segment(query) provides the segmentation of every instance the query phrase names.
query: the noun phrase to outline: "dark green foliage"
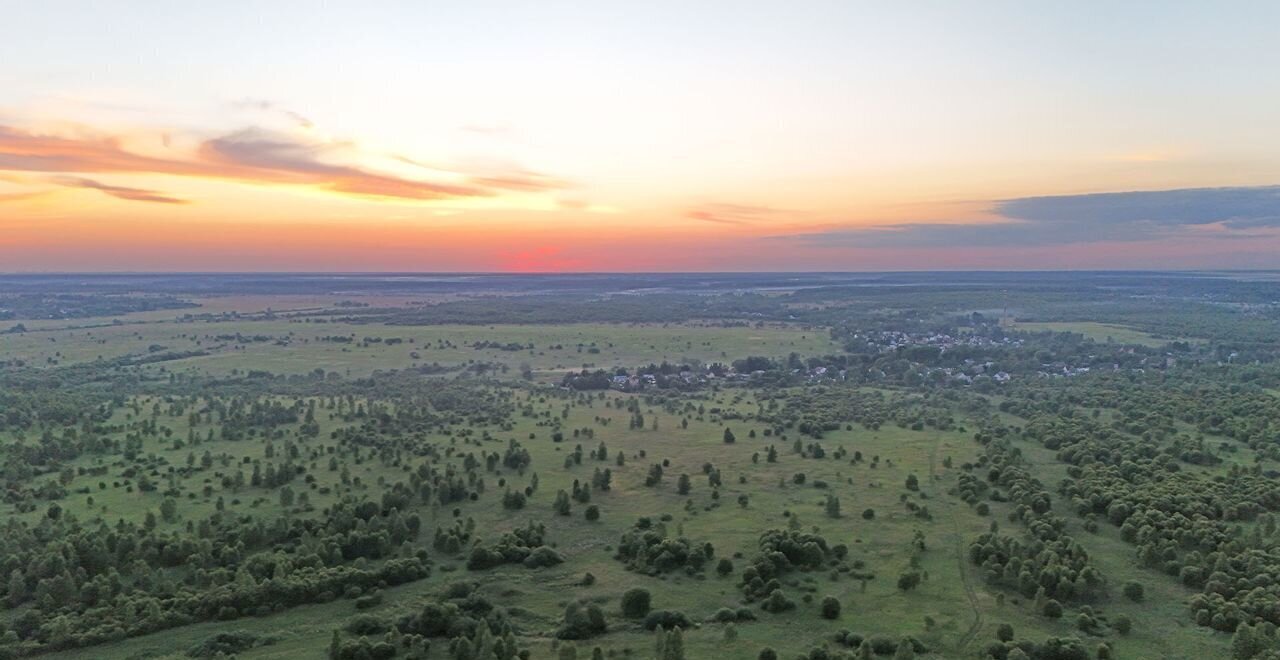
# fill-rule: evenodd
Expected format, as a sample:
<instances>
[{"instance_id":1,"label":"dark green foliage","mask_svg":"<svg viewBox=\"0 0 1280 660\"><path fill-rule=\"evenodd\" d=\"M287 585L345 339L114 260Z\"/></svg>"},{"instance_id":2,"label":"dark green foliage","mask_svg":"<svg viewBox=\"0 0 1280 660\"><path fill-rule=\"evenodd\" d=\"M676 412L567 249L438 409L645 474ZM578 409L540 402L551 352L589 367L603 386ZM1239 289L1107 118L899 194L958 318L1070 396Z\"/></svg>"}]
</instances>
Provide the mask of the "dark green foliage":
<instances>
[{"instance_id":1,"label":"dark green foliage","mask_svg":"<svg viewBox=\"0 0 1280 660\"><path fill-rule=\"evenodd\" d=\"M826 499L824 508L827 516L833 518L840 518L841 516L840 502L839 498L829 494Z\"/></svg>"},{"instance_id":2,"label":"dark green foliage","mask_svg":"<svg viewBox=\"0 0 1280 660\"><path fill-rule=\"evenodd\" d=\"M693 623L683 612L667 610L655 610L648 613L645 617L643 624L644 629L651 631L660 628L669 630L677 627L682 628L689 628L693 627Z\"/></svg>"},{"instance_id":3,"label":"dark green foliage","mask_svg":"<svg viewBox=\"0 0 1280 660\"><path fill-rule=\"evenodd\" d=\"M475 546L468 557L467 568L471 570L483 570L510 563L520 563L530 568L540 568L560 564L564 559L553 549L542 544L546 529L542 524L535 525L532 521L524 528L518 528L501 536L498 541L489 546L481 545Z\"/></svg>"},{"instance_id":4,"label":"dark green foliage","mask_svg":"<svg viewBox=\"0 0 1280 660\"><path fill-rule=\"evenodd\" d=\"M784 595L781 589L775 589L761 602L761 608L767 612L776 613L784 612L796 608L795 603Z\"/></svg>"},{"instance_id":5,"label":"dark green foliage","mask_svg":"<svg viewBox=\"0 0 1280 660\"><path fill-rule=\"evenodd\" d=\"M218 633L203 640L199 643L187 650L186 655L192 658L212 658L224 655L233 655L247 651L255 647L273 644L276 640L272 637L265 637L245 631L235 631Z\"/></svg>"},{"instance_id":6,"label":"dark green foliage","mask_svg":"<svg viewBox=\"0 0 1280 660\"><path fill-rule=\"evenodd\" d=\"M381 592L361 597L356 599L354 605L357 610L370 609L382 604L383 600L383 596Z\"/></svg>"},{"instance_id":7,"label":"dark green foliage","mask_svg":"<svg viewBox=\"0 0 1280 660\"><path fill-rule=\"evenodd\" d=\"M686 538L666 538L659 529L651 525L647 519L642 519L623 535L618 546L615 557L630 569L650 574L657 574L682 569L688 572L695 572L703 570L707 562L713 558L714 550L710 543L696 543Z\"/></svg>"},{"instance_id":8,"label":"dark green foliage","mask_svg":"<svg viewBox=\"0 0 1280 660\"><path fill-rule=\"evenodd\" d=\"M621 608L624 616L631 618L640 618L646 616L650 610L651 596L648 590L641 588L631 588L623 594L621 601Z\"/></svg>"},{"instance_id":9,"label":"dark green foliage","mask_svg":"<svg viewBox=\"0 0 1280 660\"><path fill-rule=\"evenodd\" d=\"M691 482L690 477L686 474L681 474L677 483L677 492L681 495L688 495L691 489Z\"/></svg>"},{"instance_id":10,"label":"dark green foliage","mask_svg":"<svg viewBox=\"0 0 1280 660\"><path fill-rule=\"evenodd\" d=\"M359 636L366 636L380 634L390 629L392 625L379 617L372 615L365 614L353 618L345 624L344 629L351 634Z\"/></svg>"},{"instance_id":11,"label":"dark green foliage","mask_svg":"<svg viewBox=\"0 0 1280 660\"><path fill-rule=\"evenodd\" d=\"M756 620L756 614L750 609L746 607L735 609L725 607L718 610L712 615L711 620L719 623L746 622Z\"/></svg>"},{"instance_id":12,"label":"dark green foliage","mask_svg":"<svg viewBox=\"0 0 1280 660\"><path fill-rule=\"evenodd\" d=\"M774 529L762 533L759 544L760 552L742 572L741 587L748 596L759 597L770 595L775 589L769 583L794 570L814 570L822 567L832 552L823 537L794 530L782 530Z\"/></svg>"},{"instance_id":13,"label":"dark green foliage","mask_svg":"<svg viewBox=\"0 0 1280 660\"><path fill-rule=\"evenodd\" d=\"M595 604L586 604L579 602L572 602L565 609L562 625L556 630L556 636L561 639L570 639L574 640L585 639L602 634L608 629L603 610Z\"/></svg>"}]
</instances>

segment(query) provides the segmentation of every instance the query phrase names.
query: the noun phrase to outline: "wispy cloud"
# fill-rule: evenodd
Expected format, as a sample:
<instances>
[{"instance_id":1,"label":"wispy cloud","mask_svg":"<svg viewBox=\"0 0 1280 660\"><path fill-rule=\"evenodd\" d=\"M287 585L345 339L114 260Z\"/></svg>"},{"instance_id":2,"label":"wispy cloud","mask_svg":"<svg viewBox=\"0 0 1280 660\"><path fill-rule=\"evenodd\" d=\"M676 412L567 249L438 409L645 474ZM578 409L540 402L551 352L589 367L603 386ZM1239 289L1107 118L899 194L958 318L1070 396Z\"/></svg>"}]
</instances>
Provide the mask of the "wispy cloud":
<instances>
[{"instance_id":1,"label":"wispy cloud","mask_svg":"<svg viewBox=\"0 0 1280 660\"><path fill-rule=\"evenodd\" d=\"M270 100L262 99L244 98L232 105L238 107L270 113L275 113L301 128L308 129L314 128L315 124L310 119L298 112L285 108Z\"/></svg>"},{"instance_id":2,"label":"wispy cloud","mask_svg":"<svg viewBox=\"0 0 1280 660\"><path fill-rule=\"evenodd\" d=\"M767 207L737 204L721 203L703 205L689 210L685 214L685 218L706 222L730 225L748 225L779 215L782 211Z\"/></svg>"},{"instance_id":3,"label":"wispy cloud","mask_svg":"<svg viewBox=\"0 0 1280 660\"><path fill-rule=\"evenodd\" d=\"M59 185L67 187L96 190L113 197L126 200L170 204L186 204L187 200L171 197L154 191L134 188L109 185L90 179L78 177L54 177L49 180Z\"/></svg>"},{"instance_id":4,"label":"wispy cloud","mask_svg":"<svg viewBox=\"0 0 1280 660\"><path fill-rule=\"evenodd\" d=\"M48 195L51 191L45 190L33 191L14 193L8 193L0 194L0 203L26 201Z\"/></svg>"},{"instance_id":5,"label":"wispy cloud","mask_svg":"<svg viewBox=\"0 0 1280 660\"><path fill-rule=\"evenodd\" d=\"M537 192L567 188L571 186L568 182L560 179L539 173L525 170L519 170L504 174L498 174L482 176L474 176L469 179L472 183L489 188L517 191L533 191Z\"/></svg>"},{"instance_id":6,"label":"wispy cloud","mask_svg":"<svg viewBox=\"0 0 1280 660\"><path fill-rule=\"evenodd\" d=\"M255 129L247 129L229 135L205 141L197 151L201 161L219 175L247 180L312 186L337 192L367 196L423 200L491 196L495 191L472 186L414 180L371 172L357 167L330 163L324 159L335 152L351 146L343 143L304 142L284 134Z\"/></svg>"},{"instance_id":7,"label":"wispy cloud","mask_svg":"<svg viewBox=\"0 0 1280 660\"><path fill-rule=\"evenodd\" d=\"M249 128L211 138L196 138L194 149L179 151L170 145L192 140L176 140L164 133L157 142L165 148L149 154L130 147L122 136L94 134L57 135L34 132L0 124L0 171L36 172L50 174L150 174L201 178L260 184L298 186L355 196L388 200L443 200L493 197L509 192L543 192L568 187L568 183L550 176L520 168L501 170L486 169L479 173L433 168L432 178L417 178L375 170L357 163L382 158L417 164L414 159L366 153L353 143L319 138L308 132ZM130 189L100 184L90 179L68 179L97 185L80 185L126 200L175 203L181 201L155 191Z\"/></svg>"},{"instance_id":8,"label":"wispy cloud","mask_svg":"<svg viewBox=\"0 0 1280 660\"><path fill-rule=\"evenodd\" d=\"M1045 246L1110 241L1140 241L1187 235L1198 230L1202 236L1207 229L1222 229L1210 235L1225 238L1240 237L1247 229L1280 228L1280 186L1205 188L1030 197L994 201L989 210L999 221L987 223L925 222L883 226L841 227L776 237L816 246L851 247Z\"/></svg>"},{"instance_id":9,"label":"wispy cloud","mask_svg":"<svg viewBox=\"0 0 1280 660\"><path fill-rule=\"evenodd\" d=\"M64 137L32 133L0 124L0 170L39 172L118 172L137 173L148 172L195 176L207 174L210 169L199 164L146 156L127 151L117 137Z\"/></svg>"}]
</instances>

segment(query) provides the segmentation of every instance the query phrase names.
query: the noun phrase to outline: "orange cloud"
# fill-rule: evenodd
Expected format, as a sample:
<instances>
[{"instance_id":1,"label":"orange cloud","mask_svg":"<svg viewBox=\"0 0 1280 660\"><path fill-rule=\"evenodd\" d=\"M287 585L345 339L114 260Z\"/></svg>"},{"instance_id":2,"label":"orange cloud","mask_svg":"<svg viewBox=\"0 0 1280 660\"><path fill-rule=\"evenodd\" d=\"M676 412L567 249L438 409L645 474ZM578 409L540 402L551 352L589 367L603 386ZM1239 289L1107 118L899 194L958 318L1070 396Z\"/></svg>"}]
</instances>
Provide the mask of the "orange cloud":
<instances>
[{"instance_id":1,"label":"orange cloud","mask_svg":"<svg viewBox=\"0 0 1280 660\"><path fill-rule=\"evenodd\" d=\"M32 134L8 126L0 126L0 169L15 171L50 172L145 172L192 176L208 175L208 169L197 164L149 157L128 152L122 147L118 138L81 139Z\"/></svg>"},{"instance_id":2,"label":"orange cloud","mask_svg":"<svg viewBox=\"0 0 1280 660\"><path fill-rule=\"evenodd\" d=\"M290 184L308 185L337 192L368 196L422 200L490 196L494 191L474 187L426 182L374 173L351 166L329 164L322 160L333 145L298 142L286 136L250 129L206 141L198 149L198 155L214 170L232 178Z\"/></svg>"},{"instance_id":3,"label":"orange cloud","mask_svg":"<svg viewBox=\"0 0 1280 660\"><path fill-rule=\"evenodd\" d=\"M352 147L345 143L306 141L287 134L251 129L201 141L193 153L185 157L154 157L129 150L119 137L66 137L33 133L9 126L0 126L0 170L54 173L112 173L151 174L307 187L348 195L387 199L416 200L437 200L493 197L508 191L543 191L565 187L565 182L547 176L523 170L495 175L467 177L457 176L458 182L427 181L382 173L336 161ZM96 189L119 198L140 201L173 203L180 201L156 192L108 186L86 179L60 183Z\"/></svg>"},{"instance_id":4,"label":"orange cloud","mask_svg":"<svg viewBox=\"0 0 1280 660\"><path fill-rule=\"evenodd\" d=\"M520 171L504 175L472 177L470 180L475 184L487 187L505 190L537 192L570 187L567 182L535 172L525 171Z\"/></svg>"},{"instance_id":5,"label":"orange cloud","mask_svg":"<svg viewBox=\"0 0 1280 660\"><path fill-rule=\"evenodd\" d=\"M9 202L17 202L30 200L47 195L50 191L37 191L14 193L0 194L0 203Z\"/></svg>"}]
</instances>

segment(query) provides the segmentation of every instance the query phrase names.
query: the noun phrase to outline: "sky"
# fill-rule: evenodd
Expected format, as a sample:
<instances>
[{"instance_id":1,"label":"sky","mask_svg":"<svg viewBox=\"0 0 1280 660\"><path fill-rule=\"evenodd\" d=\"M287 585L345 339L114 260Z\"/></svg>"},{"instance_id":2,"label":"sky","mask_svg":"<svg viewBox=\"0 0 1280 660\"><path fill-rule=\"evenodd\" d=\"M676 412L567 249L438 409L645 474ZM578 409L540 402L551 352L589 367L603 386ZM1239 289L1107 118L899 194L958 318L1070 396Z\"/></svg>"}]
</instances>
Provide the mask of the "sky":
<instances>
[{"instance_id":1,"label":"sky","mask_svg":"<svg viewBox=\"0 0 1280 660\"><path fill-rule=\"evenodd\" d=\"M825 271L988 269L1157 269L1280 268L1280 8L1276 2L717 2L239 2L0 1L0 272L103 271Z\"/></svg>"}]
</instances>

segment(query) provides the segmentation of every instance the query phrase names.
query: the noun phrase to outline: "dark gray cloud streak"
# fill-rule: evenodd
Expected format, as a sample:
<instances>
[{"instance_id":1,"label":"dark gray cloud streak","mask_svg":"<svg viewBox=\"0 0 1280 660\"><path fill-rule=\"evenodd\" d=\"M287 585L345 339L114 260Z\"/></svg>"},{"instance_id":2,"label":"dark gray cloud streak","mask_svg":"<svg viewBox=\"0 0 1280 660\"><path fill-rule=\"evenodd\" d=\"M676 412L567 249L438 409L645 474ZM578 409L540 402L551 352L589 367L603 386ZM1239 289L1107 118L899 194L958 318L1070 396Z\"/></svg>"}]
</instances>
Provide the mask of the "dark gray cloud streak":
<instances>
[{"instance_id":1,"label":"dark gray cloud streak","mask_svg":"<svg viewBox=\"0 0 1280 660\"><path fill-rule=\"evenodd\" d=\"M1215 233L1218 238L1238 238L1252 235L1251 230L1280 227L1280 186L1205 188L1032 197L995 201L991 211L1008 221L988 224L913 223L889 228L845 228L779 237L816 246L861 247L1039 246L1110 241L1132 241L1156 239L1184 234L1189 228L1220 223L1231 231Z\"/></svg>"},{"instance_id":2,"label":"dark gray cloud streak","mask_svg":"<svg viewBox=\"0 0 1280 660\"><path fill-rule=\"evenodd\" d=\"M49 180L61 186L97 190L107 195L126 200L170 204L184 204L188 201L149 190L118 186L105 184L95 180L79 177L54 177Z\"/></svg>"}]
</instances>

